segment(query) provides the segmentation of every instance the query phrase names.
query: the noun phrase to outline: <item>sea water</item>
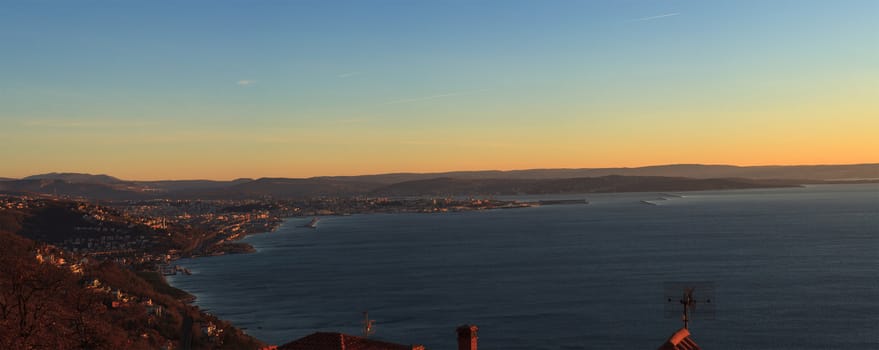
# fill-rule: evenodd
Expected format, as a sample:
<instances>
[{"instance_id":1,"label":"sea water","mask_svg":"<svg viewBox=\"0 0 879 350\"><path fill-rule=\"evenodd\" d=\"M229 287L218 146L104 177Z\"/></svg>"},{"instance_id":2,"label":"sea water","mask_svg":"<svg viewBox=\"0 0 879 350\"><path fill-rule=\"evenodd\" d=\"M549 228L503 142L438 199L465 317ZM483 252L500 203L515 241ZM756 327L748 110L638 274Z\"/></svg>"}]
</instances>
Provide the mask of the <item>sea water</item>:
<instances>
[{"instance_id":1,"label":"sea water","mask_svg":"<svg viewBox=\"0 0 879 350\"><path fill-rule=\"evenodd\" d=\"M589 205L556 205L521 209L435 214L380 214L322 218L317 229L299 227L311 218L290 218L275 232L246 237L257 253L182 260L178 263L192 270L192 276L173 276L170 283L197 296L197 304L267 343L282 344L320 330L360 335L364 310L375 323L374 338L405 344L422 344L431 349L456 349L455 327L464 324L478 325L480 349L654 349L683 324L678 317L665 318L664 281L709 281L714 283L714 315L694 314L690 327L694 340L706 349L879 349L879 185L824 185L782 189L549 196L532 196L520 199L588 199Z\"/></svg>"}]
</instances>

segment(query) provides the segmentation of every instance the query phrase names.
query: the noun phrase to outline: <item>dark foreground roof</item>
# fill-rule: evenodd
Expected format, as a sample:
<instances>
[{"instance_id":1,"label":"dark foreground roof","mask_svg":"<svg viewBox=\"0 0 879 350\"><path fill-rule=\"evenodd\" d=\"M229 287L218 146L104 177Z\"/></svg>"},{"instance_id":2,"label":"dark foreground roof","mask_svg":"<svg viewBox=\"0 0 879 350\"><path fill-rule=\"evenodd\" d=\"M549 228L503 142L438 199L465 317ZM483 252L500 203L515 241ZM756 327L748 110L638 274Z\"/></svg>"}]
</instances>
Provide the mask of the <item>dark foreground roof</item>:
<instances>
[{"instance_id":1,"label":"dark foreground roof","mask_svg":"<svg viewBox=\"0 0 879 350\"><path fill-rule=\"evenodd\" d=\"M277 350L413 350L424 349L419 345L404 345L364 338L340 333L317 332L289 343L279 346Z\"/></svg>"},{"instance_id":2,"label":"dark foreground roof","mask_svg":"<svg viewBox=\"0 0 879 350\"><path fill-rule=\"evenodd\" d=\"M682 328L675 333L657 350L702 350L690 337L690 332L686 328Z\"/></svg>"}]
</instances>

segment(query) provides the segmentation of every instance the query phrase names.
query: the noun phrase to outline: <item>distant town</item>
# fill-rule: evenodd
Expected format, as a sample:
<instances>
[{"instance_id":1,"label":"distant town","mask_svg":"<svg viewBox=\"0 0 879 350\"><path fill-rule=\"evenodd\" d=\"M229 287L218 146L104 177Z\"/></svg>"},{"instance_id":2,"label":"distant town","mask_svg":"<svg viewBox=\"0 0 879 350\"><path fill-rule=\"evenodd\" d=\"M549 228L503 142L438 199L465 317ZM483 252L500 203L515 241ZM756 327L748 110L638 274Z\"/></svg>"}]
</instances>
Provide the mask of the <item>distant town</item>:
<instances>
[{"instance_id":1,"label":"distant town","mask_svg":"<svg viewBox=\"0 0 879 350\"><path fill-rule=\"evenodd\" d=\"M253 252L251 245L237 241L247 235L274 231L285 218L380 213L437 213L497 209L514 209L555 203L503 201L491 199L419 198L415 199L367 198L321 198L302 200L197 200L93 201L44 195L0 195L0 242L9 252L3 255L5 266L30 266L54 269L66 276L85 293L103 301L91 306L107 308L126 317L141 317L145 324L133 326L134 333L128 335L146 341L146 348L212 348L224 344L234 348L245 343L247 349L266 346L242 332L189 304L195 297L167 285L162 276L190 273L187 269L173 264L179 258ZM39 344L41 338L24 337L0 344L4 348L17 348L31 340ZM34 275L34 283L43 282L49 275ZM164 322L171 322L175 326L157 327ZM145 332L144 327L155 329L159 333ZM16 240L28 240L16 248ZM7 289L6 293L16 293L20 289ZM198 334L192 331L193 326L201 330Z\"/></svg>"},{"instance_id":2,"label":"distant town","mask_svg":"<svg viewBox=\"0 0 879 350\"><path fill-rule=\"evenodd\" d=\"M180 258L252 251L248 245L234 242L250 234L270 232L277 228L284 218L383 213L438 213L493 209L507 209L537 206L541 202L526 202L471 198L467 199L441 198L417 199L363 198L328 198L299 201L279 200L158 200L91 203L85 201L47 196L0 196L0 208L8 210L22 210L39 209L52 220L52 228L35 226L31 229L32 238L51 244L71 253L88 257L108 259L127 265L140 264L161 265Z\"/></svg>"}]
</instances>

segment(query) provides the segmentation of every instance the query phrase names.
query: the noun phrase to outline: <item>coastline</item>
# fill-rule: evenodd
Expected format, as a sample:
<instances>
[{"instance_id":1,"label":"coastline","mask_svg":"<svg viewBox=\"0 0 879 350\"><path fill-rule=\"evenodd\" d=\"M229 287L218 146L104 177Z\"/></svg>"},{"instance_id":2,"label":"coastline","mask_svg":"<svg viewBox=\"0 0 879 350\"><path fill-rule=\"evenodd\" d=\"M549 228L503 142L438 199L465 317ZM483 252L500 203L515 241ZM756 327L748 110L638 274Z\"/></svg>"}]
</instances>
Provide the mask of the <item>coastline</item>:
<instances>
[{"instance_id":1,"label":"coastline","mask_svg":"<svg viewBox=\"0 0 879 350\"><path fill-rule=\"evenodd\" d=\"M266 230L238 233L234 237L225 239L212 246L217 248L209 253L197 253L176 257L171 261L176 261L184 258L193 259L219 256L257 253L258 249L249 243L241 241L250 236L275 233L286 221L314 217L342 217L354 215L397 214L437 214L493 210L536 208L545 206L566 205L590 205L590 201L586 200L585 196L624 194L655 193L675 197L683 197L677 194L668 194L672 192L696 193L703 192L723 192L748 191L770 189L785 189L802 188L815 185L802 184L794 186L789 185L768 187L694 190L668 190L664 192L651 191L596 192L573 194L567 194L525 195L531 197L525 200L509 199L471 199L467 202L476 205L470 206L435 207L429 208L422 207L401 209L395 208L380 210L354 210L339 212L314 210L315 215L301 215L280 217L272 221L272 225ZM197 296L183 290L193 297L186 302L192 304L197 300ZM637 201L642 204L654 204L645 199ZM415 202L426 200L426 198L406 199ZM172 283L162 276L168 286L176 288ZM825 184L829 185L846 185L844 184ZM435 198L432 204L437 204Z\"/></svg>"},{"instance_id":2,"label":"coastline","mask_svg":"<svg viewBox=\"0 0 879 350\"><path fill-rule=\"evenodd\" d=\"M221 289L210 287L213 285L202 280L188 283L189 286L197 286L199 291L206 296L204 307L208 307L219 315L246 328L261 340L276 343L280 342L284 338L285 334L293 338L300 337L305 328L317 330L321 330L321 327L330 327L328 326L319 326L325 322L329 322L337 329L344 331L347 326L357 321L350 321L344 313L340 315L337 311L333 316L324 317L323 321L314 319L310 320L294 321L295 325L283 324L273 329L272 322L278 322L268 318L262 321L263 317L270 317L274 312L275 308L283 308L285 303L278 302L268 306L256 304L250 305L250 301L246 299L238 299L244 293L254 294L246 290L238 292L233 289ZM763 202L768 201L774 202L780 200L778 194L784 194L784 201L793 205L798 205L807 208L814 208L808 202L803 200L803 196L810 198L816 193L824 192L824 186L818 186L819 188L808 187L801 189L783 189L767 191L750 190L744 191L714 191L700 195L689 193L672 193L676 195L683 195L685 199L678 200L678 203L684 203L688 201L695 201L686 208L679 206L668 206L663 210L657 211L649 207L643 207L637 206L636 198L649 198L653 193L628 194L620 197L614 196L610 196L603 198L595 198L592 204L596 204L594 212L597 214L608 211L613 211L617 214L624 214L626 211L619 211L620 208L619 203L625 203L627 210L637 211L637 215L647 215L658 220L665 220L669 213L676 212L680 214L681 227L690 227L691 224L686 224L695 216L691 214L694 211L700 213L704 210L716 205L725 205L731 200L739 200L743 194L747 195L753 201ZM334 267L345 263L339 260L335 265L328 266L322 263L323 254L329 251L335 250L328 245L335 244L339 244L342 238L337 237L331 240L319 240L320 244L319 249L306 249L297 253L295 251L283 250L277 251L270 247L275 247L280 240L273 239L265 240L261 238L251 243L259 250L263 247L267 250L273 251L268 255L276 255L274 258L267 256L265 258L272 258L273 264L284 261L286 259L283 255L289 256L290 254L303 255L314 255L306 261L306 265L295 269L303 272L303 268L308 269L308 266L322 266L321 270L332 270ZM374 232L380 231L384 231L384 227L381 225L376 226L368 223L395 222L402 220L407 223L424 223L449 222L458 221L458 215L448 217L440 216L402 215L402 218L397 218L389 217L390 222L380 218L372 219L356 218L352 222L343 224L341 218L335 223L328 220L326 229L328 233L332 230L339 231L339 228L344 228L343 231L350 231L350 228L354 228L362 226L367 223L364 229ZM521 215L518 213L509 213L512 215L501 215L504 217L531 217L526 212L531 212L542 217L567 220L569 218L575 218L597 229L606 226L590 224L592 215L586 214L587 218L583 218L578 215L555 215L545 210L535 210L533 211L523 211ZM381 242L376 242L371 239L364 238L364 235L358 233L345 236L354 238L362 244L366 244L369 249L357 249L346 245L346 249L363 252L366 256L380 254L375 253L376 245L387 246ZM286 223L293 225L285 227L283 225L278 231L283 235L295 238L291 236L308 235L308 231L294 229L292 226L308 221L303 218L293 218ZM203 273L201 277L228 279L222 276L209 276L212 274L222 270L223 266L232 261L223 259L204 265ZM377 306L369 306L375 309L381 320L406 318L412 316L404 312L399 312L391 315L385 314L379 315L378 310L383 310L383 312L389 312L391 303ZM260 298L270 294L261 294L266 292L278 293L285 288L284 285L280 285L271 287L262 287L264 283L273 283L271 279L266 280L256 277L254 284L260 286ZM718 249L723 252L723 245L711 243L714 240L706 239L702 240L706 235L694 233L686 233L686 230L670 230L669 232L675 231L674 235L683 234L696 240L700 240ZM297 313L299 309L290 309L286 310L288 318L302 318L307 319L323 309L320 307L311 307L311 310L302 311L301 315ZM271 294L273 295L286 295L292 299L309 297L306 293L319 294L323 292L317 292L321 286L315 285L315 289L310 291L306 288L297 292L292 291L287 291L282 294ZM514 242L519 242L521 248L526 249L529 244L538 240L532 235L524 234L518 239L510 239ZM859 192L868 187L859 186L851 187L839 187L833 186L826 186L827 189L836 188L835 192ZM328 281L334 277L314 277L317 276L327 276L316 272L314 276L301 275L276 275L278 276L288 276L294 279L302 278L311 281L312 278L326 278ZM592 212L592 209L587 209L587 207L569 207L565 208L557 208L569 213L577 213ZM488 242L499 237L506 237L507 234L505 229L498 229L498 234L504 231L503 235L497 235L484 239L485 244L495 244ZM406 332L398 329L393 331L397 334L391 333L381 333L390 335L388 339L406 339L399 335ZM316 242L313 238L300 243L293 244L299 247L313 247ZM449 236L449 241L459 241L462 237L466 237L466 233L457 233ZM742 210L751 210L755 213L760 213L762 209L749 205L744 205ZM499 221L495 219L486 221L486 227L493 229ZM376 249L381 249L387 252L399 248L395 243L388 246ZM607 222L619 222L620 216L606 216ZM476 220L485 214L466 214L465 217ZM711 220L704 220L705 227L710 228L717 227ZM623 244L628 241L613 235L608 235L607 239L618 239ZM597 230L587 230L583 229L584 234L592 235L601 231ZM456 283L442 283L435 285L438 287L460 285ZM286 328L296 329L296 331L288 333L280 332L277 330ZM632 226L634 231L644 231L636 225L630 225L623 223L619 225ZM498 327L498 324L492 324L485 321L486 329L492 329L489 327ZM729 236L735 242L740 242L738 235L733 234ZM238 270L246 270L251 268L251 265L242 263L244 265ZM234 305L231 313L221 305ZM360 275L357 273L347 273L339 276L355 276ZM391 332L391 329L387 325L381 329L384 332ZM370 300L369 303L378 302L382 302L383 298L375 298L375 300ZM303 286L294 282L290 282L287 287L298 286ZM412 226L419 229L431 227L430 226L418 225ZM565 237L563 235L555 235L548 238L556 239ZM440 273L435 276L457 276L454 274L448 274ZM770 216L766 216L770 219L766 223L772 227L773 222ZM245 258L249 260L255 259L262 260L263 256L257 257ZM596 240L593 244L603 244L604 240ZM257 315L259 322L254 322L254 317L248 315ZM260 262L252 266L265 266L265 263ZM546 247L559 247L558 244L550 244ZM434 218L426 221L418 219L432 217ZM779 239L776 243L783 244L785 240ZM350 307L346 307L343 311L355 310ZM839 198L834 194L833 196L824 196L827 198ZM757 244L755 247L762 250L762 245ZM711 273L713 270L706 268L706 273ZM352 261L364 261L364 259L352 259ZM223 282L215 285L226 285L229 283ZM263 327L265 331L261 330L257 331L257 327ZM553 227L568 227L565 225L557 225ZM501 213L496 212L490 216L500 215ZM392 327L402 327L402 324L397 324ZM718 232L727 232L723 229L718 229ZM273 272L268 274L269 278L275 274ZM559 248L563 253L567 248ZM486 275L487 271L483 271L480 275ZM695 215L696 218L704 218L700 215ZM242 275L236 274L236 280ZM325 258L333 260L336 258L330 257ZM237 262L244 260L238 259L233 260ZM207 270L208 265L213 272ZM399 235L386 237L401 237ZM638 265L639 267L647 268L646 266ZM592 269L587 269L583 271L592 271ZM514 230L514 225L509 227ZM675 202L672 198L669 202ZM385 217L382 214L377 217ZM337 258L345 258L343 255ZM510 259L516 259L513 255ZM356 263L349 266L357 266ZM457 269L453 269L449 271L457 271ZM257 275L261 272L253 272ZM183 275L177 278L185 278ZM320 299L316 295L314 299ZM453 278L454 282L459 279ZM319 263L319 265L312 265L315 263ZM632 217L630 214L625 217ZM276 256L281 253L283 256ZM253 310L246 310L251 307ZM875 189L875 187L869 187L871 189ZM460 226L455 223L455 227ZM824 236L814 236L819 238ZM444 245L437 245L436 246L441 247ZM407 257L412 257L412 255L407 255ZM382 263L387 262L382 259ZM398 228L393 230L400 231ZM294 339L285 339L288 341ZM459 247L463 249L467 247ZM551 241L555 243L559 242Z\"/></svg>"},{"instance_id":3,"label":"coastline","mask_svg":"<svg viewBox=\"0 0 879 350\"><path fill-rule=\"evenodd\" d=\"M182 259L195 259L219 256L257 253L258 249L249 243L241 241L250 236L275 233L288 220L305 219L312 217L342 217L354 215L401 214L440 214L477 211L536 208L545 206L568 205L590 205L590 201L586 200L585 196L624 194L655 193L675 197L682 197L682 195L660 192L650 191L598 192L571 194L526 195L530 197L540 197L523 200L512 199L494 200L469 199L471 203L478 204L472 207L460 206L455 206L451 208L427 208L399 210L400 209L333 212L322 212L318 215L302 215L281 217L274 221L269 229L236 234L234 238L224 240L215 246L220 249L209 254L192 254L174 258L173 262ZM666 192L722 192L747 191L769 189L784 189L803 188L808 186L804 184L795 186L781 186L750 188L746 188L668 191ZM198 300L197 296L175 286L162 275L165 284L172 288L182 290L192 297L185 301L189 304L193 304ZM657 205L646 200L640 200L639 203ZM425 198L418 198L412 200L419 201Z\"/></svg>"},{"instance_id":4,"label":"coastline","mask_svg":"<svg viewBox=\"0 0 879 350\"><path fill-rule=\"evenodd\" d=\"M538 208L546 206L578 206L589 205L593 203L582 198L586 195L547 195L520 200L512 199L497 202L515 203L515 206L494 206L490 208L477 207L453 211L432 211L419 210L397 211L372 211L349 213L334 213L322 215L328 217L344 217L354 215L394 214L442 214L455 212L488 211L515 208ZM719 193L752 192L766 190L792 190L811 187L802 185L794 187L755 188L745 189L729 189L690 191L667 191L663 192L649 191L642 191L607 193L594 193L588 194L593 198L598 197L622 195L629 201L642 197L647 198L646 194L666 196L673 198L686 198L693 197L700 193L714 194ZM195 259L215 256L257 253L260 249L247 242L240 242L248 237L278 232L284 224L295 224L299 221L306 222L312 215L299 215L281 218L268 230L261 231L238 235L234 240L229 240L224 244L242 244L251 248L247 251L226 252L222 254L206 255L193 255L186 258ZM169 287L184 292L189 296L181 301L200 309L199 296L191 291L184 289L173 282L179 278L184 280L187 276L176 276L172 278L163 278L163 282ZM256 338L263 342L267 340ZM240 328L246 332L247 328ZM225 320L231 324L231 320Z\"/></svg>"}]
</instances>

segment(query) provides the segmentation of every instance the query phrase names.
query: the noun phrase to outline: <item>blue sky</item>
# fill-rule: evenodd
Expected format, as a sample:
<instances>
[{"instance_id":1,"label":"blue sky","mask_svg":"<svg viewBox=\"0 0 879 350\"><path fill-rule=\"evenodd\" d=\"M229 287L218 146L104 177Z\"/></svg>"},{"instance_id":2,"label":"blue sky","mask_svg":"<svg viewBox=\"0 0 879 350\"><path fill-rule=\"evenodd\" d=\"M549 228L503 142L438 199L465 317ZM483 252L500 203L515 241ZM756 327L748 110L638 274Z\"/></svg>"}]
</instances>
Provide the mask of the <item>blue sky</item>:
<instances>
[{"instance_id":1,"label":"blue sky","mask_svg":"<svg viewBox=\"0 0 879 350\"><path fill-rule=\"evenodd\" d=\"M404 171L540 167L631 166L672 162L749 163L807 163L871 161L864 153L851 155L855 149L879 150L862 130L878 126L874 120L879 77L879 1L325 1L7 1L0 4L0 135L13 145L0 153L0 176L18 176L52 170L104 172L144 178L298 176ZM791 155L792 145L779 145L779 133L792 133L794 145L825 136L833 151L810 158L806 152ZM141 160L166 160L176 166L160 171L137 164ZM693 142L664 142L655 134L685 133ZM647 141L659 149L643 151L631 144ZM711 140L708 150L693 150ZM793 124L813 127L784 129Z\"/></svg>"}]
</instances>

